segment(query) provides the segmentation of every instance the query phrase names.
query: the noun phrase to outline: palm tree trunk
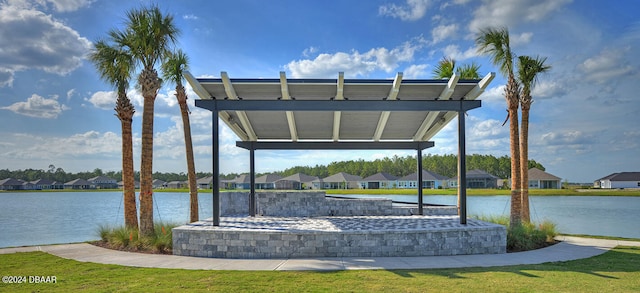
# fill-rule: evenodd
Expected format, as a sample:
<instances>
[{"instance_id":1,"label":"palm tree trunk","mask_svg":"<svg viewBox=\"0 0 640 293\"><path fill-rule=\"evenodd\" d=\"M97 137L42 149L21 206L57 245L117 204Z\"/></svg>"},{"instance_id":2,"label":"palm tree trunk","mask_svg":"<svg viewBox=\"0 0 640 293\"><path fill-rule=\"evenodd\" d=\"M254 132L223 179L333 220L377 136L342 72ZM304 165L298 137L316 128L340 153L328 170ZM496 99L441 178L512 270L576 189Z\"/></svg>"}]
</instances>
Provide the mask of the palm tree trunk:
<instances>
[{"instance_id":1,"label":"palm tree trunk","mask_svg":"<svg viewBox=\"0 0 640 293\"><path fill-rule=\"evenodd\" d=\"M144 106L142 120L142 135L141 158L140 181L140 235L147 236L153 235L154 231L153 214L152 164L153 162L153 136L154 114L154 104L157 90L159 87L159 81L155 70L144 69L140 76L139 84L142 84L142 92L144 99Z\"/></svg>"},{"instance_id":2,"label":"palm tree trunk","mask_svg":"<svg viewBox=\"0 0 640 293\"><path fill-rule=\"evenodd\" d=\"M122 175L124 199L125 226L129 228L138 229L138 219L135 194L135 184L133 160L132 131L132 123L130 119L129 120L121 120L122 132L122 169L123 167Z\"/></svg>"},{"instance_id":3,"label":"palm tree trunk","mask_svg":"<svg viewBox=\"0 0 640 293\"><path fill-rule=\"evenodd\" d=\"M505 91L510 122L510 133L511 167L511 200L510 221L512 225L521 223L521 215L522 207L520 191L521 187L520 153L519 144L518 109L519 102L518 95L518 86L514 78L510 76Z\"/></svg>"},{"instance_id":4,"label":"palm tree trunk","mask_svg":"<svg viewBox=\"0 0 640 293\"><path fill-rule=\"evenodd\" d=\"M530 222L530 215L528 187L529 186L528 177L528 136L530 105L531 104L521 103L522 115L520 143L520 156L521 178L521 193L522 206L521 215L521 220L525 222Z\"/></svg>"},{"instance_id":5,"label":"palm tree trunk","mask_svg":"<svg viewBox=\"0 0 640 293\"><path fill-rule=\"evenodd\" d=\"M186 94L184 91L184 87L178 85L177 89L177 93L183 124L183 129L185 142L188 177L188 182L190 193L190 222L195 222L199 220L198 203L198 196L196 180L196 175L194 157L188 109L186 102Z\"/></svg>"}]
</instances>

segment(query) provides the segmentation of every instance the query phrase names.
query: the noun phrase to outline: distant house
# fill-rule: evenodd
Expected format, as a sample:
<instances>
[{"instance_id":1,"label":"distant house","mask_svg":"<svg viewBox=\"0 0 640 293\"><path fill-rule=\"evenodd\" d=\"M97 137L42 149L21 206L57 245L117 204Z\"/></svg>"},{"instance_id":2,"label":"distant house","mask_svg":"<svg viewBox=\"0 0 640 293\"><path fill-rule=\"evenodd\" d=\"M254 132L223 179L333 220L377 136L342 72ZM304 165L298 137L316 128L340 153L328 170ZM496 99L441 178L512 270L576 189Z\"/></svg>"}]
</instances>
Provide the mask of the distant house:
<instances>
[{"instance_id":1,"label":"distant house","mask_svg":"<svg viewBox=\"0 0 640 293\"><path fill-rule=\"evenodd\" d=\"M118 187L117 181L114 179L110 178L106 176L97 176L86 180L88 181L95 187L93 188L102 189L114 189Z\"/></svg>"},{"instance_id":2,"label":"distant house","mask_svg":"<svg viewBox=\"0 0 640 293\"><path fill-rule=\"evenodd\" d=\"M0 190L22 190L25 182L21 180L12 178L8 178L0 180Z\"/></svg>"},{"instance_id":3,"label":"distant house","mask_svg":"<svg viewBox=\"0 0 640 293\"><path fill-rule=\"evenodd\" d=\"M561 178L541 170L537 168L532 168L528 170L529 184L529 188L534 189L561 189Z\"/></svg>"},{"instance_id":4,"label":"distant house","mask_svg":"<svg viewBox=\"0 0 640 293\"><path fill-rule=\"evenodd\" d=\"M471 170L466 172L466 182L467 188L498 188L498 182L499 178L482 170L474 169L476 170ZM449 179L449 187L457 187L458 183L458 176Z\"/></svg>"},{"instance_id":5,"label":"distant house","mask_svg":"<svg viewBox=\"0 0 640 293\"><path fill-rule=\"evenodd\" d=\"M212 189L213 187L213 176L210 176L202 178L196 180L197 188L200 189Z\"/></svg>"},{"instance_id":6,"label":"distant house","mask_svg":"<svg viewBox=\"0 0 640 293\"><path fill-rule=\"evenodd\" d=\"M233 189L250 189L250 178L248 174L243 174L236 177L236 178L232 180L233 184L232 182Z\"/></svg>"},{"instance_id":7,"label":"distant house","mask_svg":"<svg viewBox=\"0 0 640 293\"><path fill-rule=\"evenodd\" d=\"M266 174L255 179L255 188L258 189L275 189L275 182L278 180L282 179L282 177L276 174Z\"/></svg>"},{"instance_id":8,"label":"distant house","mask_svg":"<svg viewBox=\"0 0 640 293\"><path fill-rule=\"evenodd\" d=\"M425 170L422 170L422 189L429 189L446 188L447 180L448 178L433 172ZM412 188L418 189L418 172L413 173L398 179L398 188Z\"/></svg>"},{"instance_id":9,"label":"distant house","mask_svg":"<svg viewBox=\"0 0 640 293\"><path fill-rule=\"evenodd\" d=\"M167 188L178 189L182 188L187 187L187 185L185 181L171 181L167 183Z\"/></svg>"},{"instance_id":10,"label":"distant house","mask_svg":"<svg viewBox=\"0 0 640 293\"><path fill-rule=\"evenodd\" d=\"M135 189L139 189L140 187L140 182L138 181L134 181L134 187ZM123 189L124 187L124 182L122 181L120 181L116 184L118 184L118 188Z\"/></svg>"},{"instance_id":11,"label":"distant house","mask_svg":"<svg viewBox=\"0 0 640 293\"><path fill-rule=\"evenodd\" d=\"M360 188L365 189L386 189L397 188L398 183L397 181L397 177L390 174L384 172L380 172L365 178L360 181Z\"/></svg>"},{"instance_id":12,"label":"distant house","mask_svg":"<svg viewBox=\"0 0 640 293\"><path fill-rule=\"evenodd\" d=\"M293 190L297 190L308 189L312 187L312 181L317 180L319 177L311 176L301 173L297 173L275 181L275 189Z\"/></svg>"},{"instance_id":13,"label":"distant house","mask_svg":"<svg viewBox=\"0 0 640 293\"><path fill-rule=\"evenodd\" d=\"M323 189L356 189L360 188L359 183L363 178L359 176L342 172L326 177L321 180Z\"/></svg>"},{"instance_id":14,"label":"distant house","mask_svg":"<svg viewBox=\"0 0 640 293\"><path fill-rule=\"evenodd\" d=\"M157 189L166 188L167 186L167 182L164 181L159 179L154 179L152 182L152 187L153 189ZM138 185L137 189L139 187L139 183L138 181Z\"/></svg>"},{"instance_id":15,"label":"distant house","mask_svg":"<svg viewBox=\"0 0 640 293\"><path fill-rule=\"evenodd\" d=\"M30 182L32 185L34 190L46 190L55 189L54 186L55 181L48 179L38 179Z\"/></svg>"},{"instance_id":16,"label":"distant house","mask_svg":"<svg viewBox=\"0 0 640 293\"><path fill-rule=\"evenodd\" d=\"M619 173L614 173L607 176L599 179L594 182L594 187L601 188L640 188L640 172L621 172Z\"/></svg>"},{"instance_id":17,"label":"distant house","mask_svg":"<svg viewBox=\"0 0 640 293\"><path fill-rule=\"evenodd\" d=\"M64 183L64 189L92 189L94 188L92 184L92 183L87 180L79 178L74 180Z\"/></svg>"}]
</instances>

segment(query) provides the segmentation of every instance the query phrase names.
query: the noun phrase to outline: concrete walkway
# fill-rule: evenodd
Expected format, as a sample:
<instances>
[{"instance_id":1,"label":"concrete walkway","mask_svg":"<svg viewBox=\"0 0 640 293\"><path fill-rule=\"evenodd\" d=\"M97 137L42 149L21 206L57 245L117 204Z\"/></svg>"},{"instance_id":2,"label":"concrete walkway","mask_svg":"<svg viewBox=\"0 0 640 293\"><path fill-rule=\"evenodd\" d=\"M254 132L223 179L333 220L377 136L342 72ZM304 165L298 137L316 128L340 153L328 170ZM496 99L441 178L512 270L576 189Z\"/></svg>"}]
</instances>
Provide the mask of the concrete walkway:
<instances>
[{"instance_id":1,"label":"concrete walkway","mask_svg":"<svg viewBox=\"0 0 640 293\"><path fill-rule=\"evenodd\" d=\"M499 266L529 264L538 264L548 262L564 261L587 258L599 255L617 246L640 246L640 242L609 240L575 237L561 236L557 238L561 243L545 248L532 251L503 254L417 257L348 257L301 259L229 259L192 257L124 252L102 248L86 243L40 246L9 248L0 249L0 254L35 251L43 251L64 258L80 261L138 267L182 269L217 270L313 270L321 271L336 270L386 269L422 269Z\"/></svg>"}]
</instances>

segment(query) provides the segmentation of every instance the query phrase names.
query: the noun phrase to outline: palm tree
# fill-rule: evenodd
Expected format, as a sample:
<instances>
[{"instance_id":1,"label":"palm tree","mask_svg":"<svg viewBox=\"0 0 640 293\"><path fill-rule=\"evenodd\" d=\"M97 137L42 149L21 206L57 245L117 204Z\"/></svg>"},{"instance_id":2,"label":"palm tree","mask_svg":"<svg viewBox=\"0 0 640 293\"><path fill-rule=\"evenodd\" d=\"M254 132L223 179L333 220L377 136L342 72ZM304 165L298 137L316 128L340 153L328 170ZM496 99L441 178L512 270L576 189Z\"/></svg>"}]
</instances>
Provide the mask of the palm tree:
<instances>
[{"instance_id":1,"label":"palm tree","mask_svg":"<svg viewBox=\"0 0 640 293\"><path fill-rule=\"evenodd\" d=\"M480 66L474 62L470 63L472 64L464 64L460 67L456 68L456 73L461 76L459 77L462 79L479 79L480 77L479 72Z\"/></svg>"},{"instance_id":2,"label":"palm tree","mask_svg":"<svg viewBox=\"0 0 640 293\"><path fill-rule=\"evenodd\" d=\"M518 78L522 88L520 96L520 104L522 115L520 143L520 157L522 193L522 212L521 219L525 222L530 222L530 216L528 192L528 139L529 117L530 108L533 101L531 95L531 91L537 82L537 78L538 74L546 72L551 69L551 66L545 64L547 58L524 56L518 56Z\"/></svg>"},{"instance_id":3,"label":"palm tree","mask_svg":"<svg viewBox=\"0 0 640 293\"><path fill-rule=\"evenodd\" d=\"M443 57L438 63L438 65L434 68L433 73L433 77L439 79L449 79L454 73L456 62L453 58Z\"/></svg>"},{"instance_id":4,"label":"palm tree","mask_svg":"<svg viewBox=\"0 0 640 293\"><path fill-rule=\"evenodd\" d=\"M117 97L115 109L116 115L121 122L122 142L122 172L124 204L124 214L125 226L137 229L138 225L135 191L135 185L133 161L132 132L132 120L135 110L126 92L129 86L129 81L134 64L132 57L125 51L110 45L105 40L101 40L95 43L95 49L90 55L90 59L96 67L102 79L115 86L117 90Z\"/></svg>"},{"instance_id":5,"label":"palm tree","mask_svg":"<svg viewBox=\"0 0 640 293\"><path fill-rule=\"evenodd\" d=\"M190 222L195 222L199 220L198 209L198 195L196 181L196 175L193 150L189 117L189 111L187 103L187 97L185 89L182 83L184 77L184 73L188 68L188 57L180 49L178 51L170 55L166 61L162 65L162 69L164 78L173 82L176 84L176 96L180 108L183 124L183 128L186 152L186 156L188 173L188 182L190 193Z\"/></svg>"},{"instance_id":6,"label":"palm tree","mask_svg":"<svg viewBox=\"0 0 640 293\"><path fill-rule=\"evenodd\" d=\"M478 79L480 66L474 62L470 64L465 64L460 67L456 67L456 61L452 58L447 57L443 57L438 63L438 64L434 69L432 73L434 78L439 79L448 79L453 76L454 72L459 75L461 79Z\"/></svg>"},{"instance_id":7,"label":"palm tree","mask_svg":"<svg viewBox=\"0 0 640 293\"><path fill-rule=\"evenodd\" d=\"M510 48L509 33L507 28L487 28L481 30L475 40L478 47L479 52L490 56L493 64L499 66L500 70L507 78L507 84L505 88L505 97L507 105L508 117L510 120L510 138L511 160L511 211L510 220L512 224L517 224L521 222L522 205L520 196L521 184L520 152L519 145L518 118L519 92L519 85L515 78L513 62L514 56Z\"/></svg>"},{"instance_id":8,"label":"palm tree","mask_svg":"<svg viewBox=\"0 0 640 293\"><path fill-rule=\"evenodd\" d=\"M158 63L163 61L170 50L170 45L174 44L179 32L173 21L173 16L162 14L156 5L149 8L133 9L127 12L124 31L112 31L111 36L116 42L129 51L138 66L143 68L138 77L138 82L144 99L142 121L142 136L140 178L140 235L152 235L154 231L153 222L153 198L152 179L153 143L154 103L157 93L161 86L161 81L155 68Z\"/></svg>"}]
</instances>

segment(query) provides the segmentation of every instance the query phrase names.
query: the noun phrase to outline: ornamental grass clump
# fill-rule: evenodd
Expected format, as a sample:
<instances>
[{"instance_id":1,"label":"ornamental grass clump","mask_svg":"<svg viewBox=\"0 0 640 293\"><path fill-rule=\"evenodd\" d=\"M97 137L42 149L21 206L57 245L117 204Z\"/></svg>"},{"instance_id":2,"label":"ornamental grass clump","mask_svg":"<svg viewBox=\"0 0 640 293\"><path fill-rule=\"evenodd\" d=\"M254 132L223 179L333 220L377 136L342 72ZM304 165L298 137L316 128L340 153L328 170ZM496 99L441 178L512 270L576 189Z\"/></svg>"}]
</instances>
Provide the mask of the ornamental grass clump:
<instances>
[{"instance_id":1,"label":"ornamental grass clump","mask_svg":"<svg viewBox=\"0 0 640 293\"><path fill-rule=\"evenodd\" d=\"M180 225L173 223L156 223L154 226L154 233L149 236L140 237L138 230L134 228L120 227L113 228L108 226L100 225L97 232L101 240L94 244L112 249L128 251L168 254L172 253L172 228Z\"/></svg>"},{"instance_id":2,"label":"ornamental grass clump","mask_svg":"<svg viewBox=\"0 0 640 293\"><path fill-rule=\"evenodd\" d=\"M558 235L556 226L553 222L546 220L539 224L533 223L520 223L516 225L510 225L509 216L481 216L476 218L483 221L490 222L506 226L507 230L507 252L515 252L531 250L542 248L551 245L555 243L554 237Z\"/></svg>"}]
</instances>

